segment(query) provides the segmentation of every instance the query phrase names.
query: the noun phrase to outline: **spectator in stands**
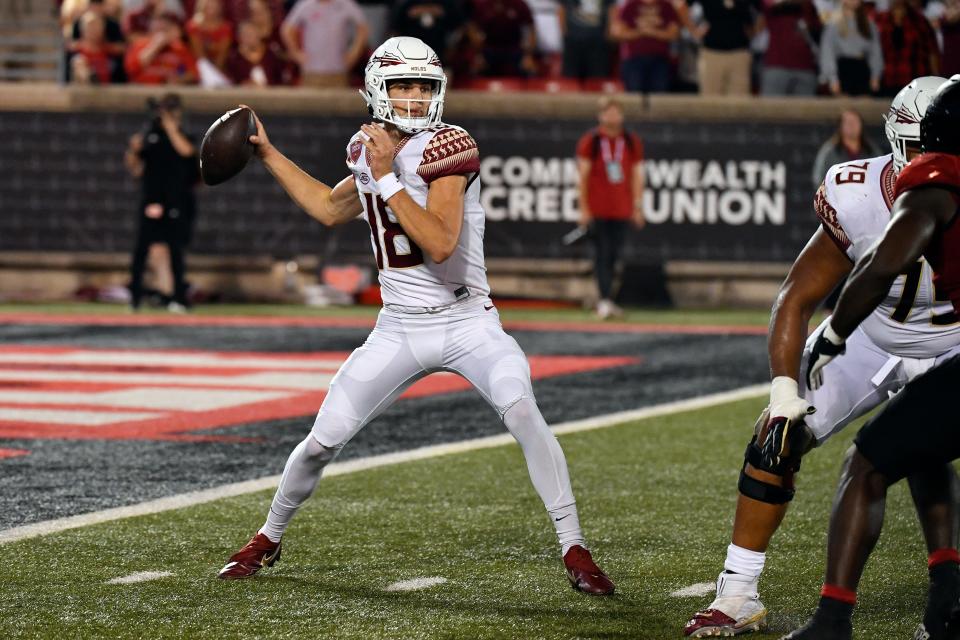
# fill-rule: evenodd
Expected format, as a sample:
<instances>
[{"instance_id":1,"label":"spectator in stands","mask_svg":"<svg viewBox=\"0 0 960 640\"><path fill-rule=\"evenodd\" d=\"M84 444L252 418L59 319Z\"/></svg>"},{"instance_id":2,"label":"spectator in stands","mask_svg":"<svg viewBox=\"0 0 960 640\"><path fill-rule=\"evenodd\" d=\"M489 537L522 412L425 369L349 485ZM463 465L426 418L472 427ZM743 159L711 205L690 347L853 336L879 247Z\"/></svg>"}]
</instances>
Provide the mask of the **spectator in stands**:
<instances>
[{"instance_id":1,"label":"spectator in stands","mask_svg":"<svg viewBox=\"0 0 960 640\"><path fill-rule=\"evenodd\" d=\"M881 154L876 146L866 137L862 119L858 112L849 109L842 112L835 132L820 148L816 156L812 169L812 183L815 191L823 181L827 171L833 165L860 159L876 157Z\"/></svg>"},{"instance_id":2,"label":"spectator in stands","mask_svg":"<svg viewBox=\"0 0 960 640\"><path fill-rule=\"evenodd\" d=\"M92 0L64 0L60 5L60 23L63 35L65 41L79 40L80 38L78 22L81 16L89 10L94 3ZM121 15L123 8L121 0L100 0L100 8L93 8L99 14L114 20ZM111 30L108 24L106 31L106 35L109 43Z\"/></svg>"},{"instance_id":3,"label":"spectator in stands","mask_svg":"<svg viewBox=\"0 0 960 640\"><path fill-rule=\"evenodd\" d=\"M282 48L282 44L273 10L267 0L249 0L247 6L247 19L256 27L261 38L265 40L269 45L274 42Z\"/></svg>"},{"instance_id":4,"label":"spectator in stands","mask_svg":"<svg viewBox=\"0 0 960 640\"><path fill-rule=\"evenodd\" d=\"M281 26L281 36L289 54L299 67L303 85L309 87L346 87L349 72L366 52L369 30L364 14L354 0L298 0Z\"/></svg>"},{"instance_id":5,"label":"spectator in stands","mask_svg":"<svg viewBox=\"0 0 960 640\"><path fill-rule=\"evenodd\" d=\"M236 85L252 86L261 87L281 84L283 80L284 62L278 58L261 37L257 28L251 21L244 21L239 24L237 31L237 45L231 52L226 63L226 76Z\"/></svg>"},{"instance_id":6,"label":"spectator in stands","mask_svg":"<svg viewBox=\"0 0 960 640\"><path fill-rule=\"evenodd\" d=\"M465 17L459 3L455 0L400 0L392 5L389 30L392 35L417 37L437 52L446 65L449 58L450 48L458 44L465 24Z\"/></svg>"},{"instance_id":7,"label":"spectator in stands","mask_svg":"<svg viewBox=\"0 0 960 640\"><path fill-rule=\"evenodd\" d=\"M199 61L204 59L208 60L216 67L222 71L224 68L233 43L233 25L223 18L223 5L221 0L197 0L196 11L187 23L186 28L191 51L195 59Z\"/></svg>"},{"instance_id":8,"label":"spectator in stands","mask_svg":"<svg viewBox=\"0 0 960 640\"><path fill-rule=\"evenodd\" d=\"M939 75L939 49L933 29L922 12L909 4L906 0L891 0L889 11L877 13L876 20L885 64L881 85L882 94L893 96L904 86L917 77L933 75Z\"/></svg>"},{"instance_id":9,"label":"spectator in stands","mask_svg":"<svg viewBox=\"0 0 960 640\"><path fill-rule=\"evenodd\" d=\"M106 53L111 71L110 82L122 82L126 80L123 68L123 57L126 47L125 37L119 23L110 13L110 7L102 0L88 0L87 8L80 17L81 18L72 23L68 51L72 55L79 50L82 38L81 22L88 16L95 16L100 18L103 23L104 41L103 47ZM74 66L71 61L70 68Z\"/></svg>"},{"instance_id":10,"label":"spectator in stands","mask_svg":"<svg viewBox=\"0 0 960 640\"><path fill-rule=\"evenodd\" d=\"M186 18L180 0L147 0L144 4L138 8L128 7L124 15L123 28L128 38L133 38L149 32L152 19L165 14L175 16L178 22Z\"/></svg>"},{"instance_id":11,"label":"spectator in stands","mask_svg":"<svg viewBox=\"0 0 960 640\"><path fill-rule=\"evenodd\" d=\"M523 0L472 0L467 34L477 53L473 61L475 74L491 77L528 76L536 74L538 69L535 57L536 37L532 13Z\"/></svg>"},{"instance_id":12,"label":"spectator in stands","mask_svg":"<svg viewBox=\"0 0 960 640\"><path fill-rule=\"evenodd\" d=\"M861 0L842 0L841 11L834 21L826 25L821 41L821 75L828 84L830 91L833 95L859 96L879 91L884 62L878 30Z\"/></svg>"},{"instance_id":13,"label":"spectator in stands","mask_svg":"<svg viewBox=\"0 0 960 640\"><path fill-rule=\"evenodd\" d=\"M299 83L299 68L290 56L283 44L278 25L280 21L274 20L277 13L276 0L273 5L266 0L247 0L247 19L256 29L259 35L266 43L268 48L274 56L283 62L283 72L281 84L291 85Z\"/></svg>"},{"instance_id":14,"label":"spectator in stands","mask_svg":"<svg viewBox=\"0 0 960 640\"><path fill-rule=\"evenodd\" d=\"M105 20L101 16L89 12L84 14L80 20L81 24L81 38L72 49L74 55L71 60L71 81L80 84L107 84L111 82L114 62L111 57L105 37Z\"/></svg>"},{"instance_id":15,"label":"spectator in stands","mask_svg":"<svg viewBox=\"0 0 960 640\"><path fill-rule=\"evenodd\" d=\"M536 41L536 53L538 68L537 74L544 77L555 78L562 76L562 63L563 41L562 32L560 27L559 6L557 0L525 0L532 14Z\"/></svg>"},{"instance_id":16,"label":"spectator in stands","mask_svg":"<svg viewBox=\"0 0 960 640\"><path fill-rule=\"evenodd\" d=\"M564 76L582 80L588 78L604 78L610 76L610 59L609 30L611 10L616 12L616 0L561 0L559 17L563 39L563 49L562 72Z\"/></svg>"},{"instance_id":17,"label":"spectator in stands","mask_svg":"<svg viewBox=\"0 0 960 640\"><path fill-rule=\"evenodd\" d=\"M768 96L785 95L812 96L816 94L818 79L818 63L819 43L823 26L815 6L811 0L773 0L765 5L762 19L769 36L769 45L764 55L761 76L761 93Z\"/></svg>"},{"instance_id":18,"label":"spectator in stands","mask_svg":"<svg viewBox=\"0 0 960 640\"><path fill-rule=\"evenodd\" d=\"M671 45L680 35L680 20L671 0L627 0L612 20L611 31L613 38L621 43L622 79L626 90L647 93L666 92L670 86L670 59Z\"/></svg>"},{"instance_id":19,"label":"spectator in stands","mask_svg":"<svg viewBox=\"0 0 960 640\"><path fill-rule=\"evenodd\" d=\"M960 0L945 0L944 12L940 20L940 28L943 45L943 67L941 71L941 76L948 77L960 73Z\"/></svg>"},{"instance_id":20,"label":"spectator in stands","mask_svg":"<svg viewBox=\"0 0 960 640\"><path fill-rule=\"evenodd\" d=\"M169 249L170 264L174 279L174 292L167 309L173 312L185 312L188 306L183 250L189 241L195 214L195 202L193 190L199 176L195 140L182 130L182 106L177 94L168 94L156 102L151 102L152 109L151 120L146 130L131 137L125 157L125 164L132 175L141 179L141 197L138 207L138 235L131 261L131 308L135 311L139 309L143 294L143 277L148 253L152 245L163 242Z\"/></svg>"},{"instance_id":21,"label":"spectator in stands","mask_svg":"<svg viewBox=\"0 0 960 640\"><path fill-rule=\"evenodd\" d=\"M755 23L755 13L760 11L759 0L692 0L690 4L700 4L705 23L698 26L694 33L701 43L698 71L701 95L750 95L750 79L751 57L750 45Z\"/></svg>"},{"instance_id":22,"label":"spectator in stands","mask_svg":"<svg viewBox=\"0 0 960 640\"><path fill-rule=\"evenodd\" d=\"M173 14L162 14L153 18L150 23L150 32L148 36L141 37L131 44L125 56L125 68L130 82L144 84L196 84L198 77L196 62L183 40L179 22Z\"/></svg>"},{"instance_id":23,"label":"spectator in stands","mask_svg":"<svg viewBox=\"0 0 960 640\"><path fill-rule=\"evenodd\" d=\"M645 224L642 205L644 184L643 169L643 146L639 137L624 129L624 115L622 103L615 98L606 96L600 100L598 115L599 126L582 135L576 150L579 178L580 228L590 228L595 247L595 273L599 296L596 311L601 320L623 314L613 301L613 280L621 249L631 220L639 228Z\"/></svg>"}]
</instances>

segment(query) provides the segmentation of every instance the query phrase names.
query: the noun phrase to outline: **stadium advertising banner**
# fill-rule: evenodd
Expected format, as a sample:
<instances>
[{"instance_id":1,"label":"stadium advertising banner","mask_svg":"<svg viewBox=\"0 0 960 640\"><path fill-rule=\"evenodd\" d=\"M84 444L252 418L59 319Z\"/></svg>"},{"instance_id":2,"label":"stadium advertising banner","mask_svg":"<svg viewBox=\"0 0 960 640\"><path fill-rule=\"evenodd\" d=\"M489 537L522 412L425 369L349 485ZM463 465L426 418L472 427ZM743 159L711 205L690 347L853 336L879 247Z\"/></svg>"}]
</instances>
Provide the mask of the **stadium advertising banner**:
<instances>
[{"instance_id":1,"label":"stadium advertising banner","mask_svg":"<svg viewBox=\"0 0 960 640\"><path fill-rule=\"evenodd\" d=\"M634 123L628 126L642 137L646 151L644 208L648 224L644 230L631 230L625 249L630 260L655 262L676 259L792 261L817 226L811 203L815 190L811 168L819 145L829 134L829 127L804 124L698 123ZM488 220L488 255L582 256L587 246L564 247L562 238L578 220L577 167L573 152L580 135L592 126L588 121L575 128L572 123L554 124L547 128L521 125L510 127L479 121L471 124L481 150L482 197Z\"/></svg>"},{"instance_id":2,"label":"stadium advertising banner","mask_svg":"<svg viewBox=\"0 0 960 640\"><path fill-rule=\"evenodd\" d=\"M630 229L625 257L636 262L660 263L669 260L792 261L814 230L812 163L819 145L830 135L832 124L679 121L626 123L642 138L646 155L645 230ZM5 113L11 153L3 163L8 177L0 194L0 251L127 252L133 244L138 216L138 182L124 170L123 155L129 136L149 122L146 113ZM586 241L565 247L561 238L573 229L578 216L575 150L578 139L595 124L589 121L456 118L450 120L468 129L480 145L483 204L487 212L486 253L495 257L584 257L590 249ZM262 166L253 161L239 176L219 186L198 188L198 218L190 249L192 254L297 256L314 254L326 260L370 254L369 229L361 222L326 230L298 210ZM334 184L347 175L344 146L363 121L359 118L271 115L265 118L271 140L287 155L316 177ZM187 130L199 134L209 125L210 114L188 113ZM92 138L82 136L91 129L102 133ZM879 130L868 133L879 141Z\"/></svg>"}]
</instances>

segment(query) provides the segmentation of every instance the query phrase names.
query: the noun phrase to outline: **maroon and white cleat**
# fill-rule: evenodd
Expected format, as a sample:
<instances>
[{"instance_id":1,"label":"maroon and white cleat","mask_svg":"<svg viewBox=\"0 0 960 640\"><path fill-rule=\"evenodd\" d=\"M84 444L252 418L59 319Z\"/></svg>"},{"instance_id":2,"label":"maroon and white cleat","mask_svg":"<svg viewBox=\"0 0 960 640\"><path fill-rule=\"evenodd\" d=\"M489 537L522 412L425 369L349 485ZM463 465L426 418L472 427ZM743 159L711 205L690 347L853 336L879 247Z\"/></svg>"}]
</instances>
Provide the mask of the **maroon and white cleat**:
<instances>
[{"instance_id":1,"label":"maroon and white cleat","mask_svg":"<svg viewBox=\"0 0 960 640\"><path fill-rule=\"evenodd\" d=\"M280 559L281 551L281 542L271 542L263 533L258 533L242 548L228 559L228 563L218 572L218 577L222 579L239 579L252 577L265 566L271 567Z\"/></svg>"},{"instance_id":2,"label":"maroon and white cleat","mask_svg":"<svg viewBox=\"0 0 960 640\"><path fill-rule=\"evenodd\" d=\"M608 576L595 564L589 551L580 545L574 545L568 550L563 559L567 574L573 588L584 593L592 595L609 595L614 593L615 586Z\"/></svg>"},{"instance_id":3,"label":"maroon and white cleat","mask_svg":"<svg viewBox=\"0 0 960 640\"><path fill-rule=\"evenodd\" d=\"M765 630L767 626L767 611L760 600L757 591L759 578L723 572L718 576L716 597L709 607L696 613L686 624L683 631L685 636L694 638L717 637L731 637Z\"/></svg>"}]
</instances>

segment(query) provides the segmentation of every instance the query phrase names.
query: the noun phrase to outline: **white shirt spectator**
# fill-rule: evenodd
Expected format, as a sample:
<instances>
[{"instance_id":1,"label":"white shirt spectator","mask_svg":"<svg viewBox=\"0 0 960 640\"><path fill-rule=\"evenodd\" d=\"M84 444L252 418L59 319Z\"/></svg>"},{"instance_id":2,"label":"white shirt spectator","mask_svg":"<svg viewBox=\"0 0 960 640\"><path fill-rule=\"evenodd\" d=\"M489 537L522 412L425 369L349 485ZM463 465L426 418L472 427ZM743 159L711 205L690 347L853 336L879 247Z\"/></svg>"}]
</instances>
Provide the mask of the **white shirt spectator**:
<instances>
[{"instance_id":1,"label":"white shirt spectator","mask_svg":"<svg viewBox=\"0 0 960 640\"><path fill-rule=\"evenodd\" d=\"M289 13L283 24L284 29L292 26L301 32L301 39L304 55L303 72L317 74L336 74L348 71L345 65L345 57L358 27L366 24L365 16L354 0L299 0Z\"/></svg>"}]
</instances>

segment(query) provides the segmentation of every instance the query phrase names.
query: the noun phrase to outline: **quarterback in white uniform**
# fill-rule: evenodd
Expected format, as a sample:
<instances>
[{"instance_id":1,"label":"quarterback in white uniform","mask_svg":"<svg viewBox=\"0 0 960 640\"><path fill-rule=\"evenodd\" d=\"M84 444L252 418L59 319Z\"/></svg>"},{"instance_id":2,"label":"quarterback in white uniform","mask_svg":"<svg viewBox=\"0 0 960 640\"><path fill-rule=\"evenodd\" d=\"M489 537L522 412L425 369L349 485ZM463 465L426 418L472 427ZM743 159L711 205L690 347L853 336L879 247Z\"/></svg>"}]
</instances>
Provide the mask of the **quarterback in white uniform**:
<instances>
[{"instance_id":1,"label":"quarterback in white uniform","mask_svg":"<svg viewBox=\"0 0 960 640\"><path fill-rule=\"evenodd\" d=\"M852 421L880 405L912 379L960 352L960 325L949 300L938 299L929 265L921 260L896 281L884 301L846 342L846 356L832 360L822 371L822 379L808 385L802 377L817 330L807 338L808 323L817 306L837 286L871 245L881 237L890 220L896 176L912 155L919 152L919 121L944 78L925 77L914 80L895 96L886 119L886 132L894 153L876 158L847 162L831 167L815 197L814 207L821 224L792 267L774 305L768 342L772 381L769 406L760 417L745 454L732 539L714 601L688 621L683 632L690 637L732 636L765 629L767 614L757 592L769 542L779 526L794 495L793 475L799 470L801 457ZM929 553L957 545L950 525L937 519L935 506L918 502L917 507L925 531ZM943 485L932 476L910 478L911 486ZM929 470L930 474L954 474L951 466Z\"/></svg>"},{"instance_id":2,"label":"quarterback in white uniform","mask_svg":"<svg viewBox=\"0 0 960 640\"><path fill-rule=\"evenodd\" d=\"M489 295L483 256L484 212L480 204L478 145L465 130L441 122L446 79L435 52L415 37L390 38L373 53L366 67L363 94L374 120L351 138L345 151L351 175L332 188L307 175L271 145L259 120L257 135L251 137L261 160L293 199L309 214L326 225L342 224L363 215L369 223L384 305L375 327L363 345L354 351L336 374L309 435L290 454L266 522L248 544L231 557L218 576L229 579L249 577L279 559L281 537L294 514L313 491L324 468L359 430L375 418L417 380L435 371L455 372L470 381L497 413L523 450L530 477L554 524L570 584L587 594L604 595L614 592L614 584L595 564L585 544L563 452L536 405L527 360L515 340L504 332Z\"/></svg>"}]
</instances>

